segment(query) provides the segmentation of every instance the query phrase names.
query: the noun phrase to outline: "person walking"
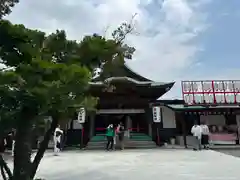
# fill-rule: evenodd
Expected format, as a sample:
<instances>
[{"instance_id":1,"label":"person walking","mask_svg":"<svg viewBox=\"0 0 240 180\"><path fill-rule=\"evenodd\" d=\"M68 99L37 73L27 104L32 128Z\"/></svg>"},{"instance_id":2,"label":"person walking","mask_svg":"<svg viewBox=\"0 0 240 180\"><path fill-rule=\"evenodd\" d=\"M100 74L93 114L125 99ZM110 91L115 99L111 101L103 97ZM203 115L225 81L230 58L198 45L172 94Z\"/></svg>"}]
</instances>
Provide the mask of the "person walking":
<instances>
[{"instance_id":1,"label":"person walking","mask_svg":"<svg viewBox=\"0 0 240 180\"><path fill-rule=\"evenodd\" d=\"M204 123L201 124L202 134L202 139L201 137L203 147L204 149L208 149L209 147L209 132L210 134L209 130L208 125Z\"/></svg>"},{"instance_id":2,"label":"person walking","mask_svg":"<svg viewBox=\"0 0 240 180\"><path fill-rule=\"evenodd\" d=\"M124 138L125 130L124 126L122 122L120 122L118 131L118 135L120 147L121 150L124 150Z\"/></svg>"},{"instance_id":3,"label":"person walking","mask_svg":"<svg viewBox=\"0 0 240 180\"><path fill-rule=\"evenodd\" d=\"M16 131L17 130L13 129L12 130L9 134L9 135L11 138L12 145L11 146L11 155L14 156L15 146L15 141Z\"/></svg>"},{"instance_id":4,"label":"person walking","mask_svg":"<svg viewBox=\"0 0 240 180\"><path fill-rule=\"evenodd\" d=\"M3 138L0 138L0 153L4 153L7 145L7 141L5 137L1 137Z\"/></svg>"},{"instance_id":5,"label":"person walking","mask_svg":"<svg viewBox=\"0 0 240 180\"><path fill-rule=\"evenodd\" d=\"M114 127L114 132L113 143L114 145L113 144L113 149L116 150L117 143L118 135L119 128L118 125Z\"/></svg>"},{"instance_id":6,"label":"person walking","mask_svg":"<svg viewBox=\"0 0 240 180\"><path fill-rule=\"evenodd\" d=\"M191 130L192 135L193 133L194 141L194 146L193 150L201 150L201 142L202 134L202 130L201 126L196 123L195 123Z\"/></svg>"},{"instance_id":7,"label":"person walking","mask_svg":"<svg viewBox=\"0 0 240 180\"><path fill-rule=\"evenodd\" d=\"M63 133L64 132L60 129L60 125L59 124L55 130L54 135L54 155L57 155L55 156L59 155L59 153L61 150L61 136Z\"/></svg>"},{"instance_id":8,"label":"person walking","mask_svg":"<svg viewBox=\"0 0 240 180\"><path fill-rule=\"evenodd\" d=\"M113 150L114 140L114 134L115 136L113 124L110 124L107 128L106 134L107 142L106 146L106 150Z\"/></svg>"}]
</instances>

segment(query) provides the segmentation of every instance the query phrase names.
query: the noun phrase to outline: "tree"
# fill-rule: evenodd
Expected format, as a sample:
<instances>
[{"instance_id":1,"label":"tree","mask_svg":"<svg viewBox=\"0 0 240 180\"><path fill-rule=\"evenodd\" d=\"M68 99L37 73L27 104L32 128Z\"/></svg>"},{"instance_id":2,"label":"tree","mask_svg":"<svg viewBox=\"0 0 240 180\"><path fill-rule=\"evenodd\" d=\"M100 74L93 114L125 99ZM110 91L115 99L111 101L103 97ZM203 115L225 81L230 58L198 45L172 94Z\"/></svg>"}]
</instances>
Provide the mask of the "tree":
<instances>
[{"instance_id":1,"label":"tree","mask_svg":"<svg viewBox=\"0 0 240 180\"><path fill-rule=\"evenodd\" d=\"M76 111L79 107L86 106L93 106L96 102L96 98L87 96L88 83L91 79L93 73L96 68L104 68L116 62L124 62L124 58L130 58L135 49L124 45L124 38L129 32L122 32L120 28L118 37L125 36L120 40L114 38L110 40L95 34L91 36L87 36L79 43L67 39L64 31L57 31L51 35L47 36L42 32L25 28L23 25L14 25L7 21L0 21L0 38L0 56L1 60L6 67L0 71L0 100L2 115L0 124L6 123L6 128L12 127L16 127L16 141L14 157L14 167L13 174L10 173L3 160L2 167L13 180L22 180L33 179L39 164L47 147L54 130L61 119ZM50 128L46 132L43 140L33 161L31 161L31 137L33 130L33 126L39 119L38 117L46 114L52 116L52 120Z\"/></svg>"},{"instance_id":2,"label":"tree","mask_svg":"<svg viewBox=\"0 0 240 180\"><path fill-rule=\"evenodd\" d=\"M11 8L17 3L19 3L19 0L1 0L0 3L0 19L4 16L10 13L11 13Z\"/></svg>"},{"instance_id":3,"label":"tree","mask_svg":"<svg viewBox=\"0 0 240 180\"><path fill-rule=\"evenodd\" d=\"M5 65L14 67L14 69L1 72L1 88L2 92L1 97L1 106L8 107L8 99L12 99L12 103L15 107L14 114L15 119L17 119L16 126L16 143L15 147L13 179L29 179L31 174L30 170L36 166L36 157L33 163L30 161L31 153L32 132L34 121L40 114L50 113L54 119L50 130L47 134L48 142L51 134L58 124L58 117L60 113L67 112L68 107L75 105L80 105L84 98L83 94L87 86L91 76L87 68L74 64L69 65L62 63L57 63L50 61L40 59L40 54L35 47L36 47L30 35L31 33L25 30L24 26L15 26L4 22L0 29L5 29L9 30L5 34L13 32L10 37L19 37L19 39L14 39L14 41L7 44L1 44L1 57Z\"/></svg>"}]
</instances>

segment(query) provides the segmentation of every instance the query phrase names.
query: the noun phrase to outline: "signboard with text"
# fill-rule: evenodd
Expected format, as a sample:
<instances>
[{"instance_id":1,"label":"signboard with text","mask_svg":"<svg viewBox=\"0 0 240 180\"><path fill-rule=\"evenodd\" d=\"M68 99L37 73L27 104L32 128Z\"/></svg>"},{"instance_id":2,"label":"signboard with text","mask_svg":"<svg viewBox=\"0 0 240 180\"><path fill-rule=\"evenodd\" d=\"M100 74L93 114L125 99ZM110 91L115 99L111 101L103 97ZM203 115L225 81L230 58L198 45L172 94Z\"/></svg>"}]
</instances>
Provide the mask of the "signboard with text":
<instances>
[{"instance_id":1,"label":"signboard with text","mask_svg":"<svg viewBox=\"0 0 240 180\"><path fill-rule=\"evenodd\" d=\"M208 80L204 81L182 81L182 95L186 105L217 105L236 104L240 104L240 80Z\"/></svg>"},{"instance_id":2,"label":"signboard with text","mask_svg":"<svg viewBox=\"0 0 240 180\"><path fill-rule=\"evenodd\" d=\"M162 122L161 121L161 107L157 106L153 106L155 107L152 107L153 118L153 122L158 123Z\"/></svg>"},{"instance_id":3,"label":"signboard with text","mask_svg":"<svg viewBox=\"0 0 240 180\"><path fill-rule=\"evenodd\" d=\"M84 108L80 108L78 114L78 118L77 119L78 123L84 123L86 118L86 112Z\"/></svg>"}]
</instances>

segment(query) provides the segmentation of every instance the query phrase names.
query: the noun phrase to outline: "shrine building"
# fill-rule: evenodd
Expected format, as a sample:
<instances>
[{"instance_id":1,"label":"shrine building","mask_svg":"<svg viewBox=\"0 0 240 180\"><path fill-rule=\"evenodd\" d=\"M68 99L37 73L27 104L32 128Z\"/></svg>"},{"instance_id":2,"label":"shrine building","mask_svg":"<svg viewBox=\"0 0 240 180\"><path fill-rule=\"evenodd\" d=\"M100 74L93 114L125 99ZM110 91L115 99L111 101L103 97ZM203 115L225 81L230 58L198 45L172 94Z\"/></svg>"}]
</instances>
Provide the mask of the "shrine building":
<instances>
[{"instance_id":1,"label":"shrine building","mask_svg":"<svg viewBox=\"0 0 240 180\"><path fill-rule=\"evenodd\" d=\"M195 122L204 122L208 124L211 132L210 140L212 144L227 144L234 145L239 144L240 116L239 102L232 105L221 103L223 104L209 103L207 106L203 104L195 105L186 105L185 98L178 100L157 100L166 93L173 87L174 82L155 82L140 75L133 71L125 64L121 65L117 65L110 73L101 74L90 82L89 95L100 98L95 111L87 111L83 122L81 124L75 117L67 126L67 131L66 146L81 146L90 149L103 149L106 142L105 137L106 127L110 124L116 125L122 121L128 133L125 144L126 148L151 148L172 143L187 147L191 146L192 142L191 128Z\"/></svg>"},{"instance_id":2,"label":"shrine building","mask_svg":"<svg viewBox=\"0 0 240 180\"><path fill-rule=\"evenodd\" d=\"M123 65L119 65L106 75L101 75L90 82L90 87L89 92L92 96L100 98L97 105L97 111L91 112L86 112L86 119L83 125L84 133L82 133L84 143L88 147L101 144L105 141L105 135L106 127L110 124L116 125L121 122L125 125L125 129L129 131L129 137L127 146L156 146L156 143L160 143L160 138L157 132L161 132L165 137L161 141L168 141L169 137L175 135L176 124L175 122L174 113L171 109L166 107L161 109L161 113L152 111L159 111L160 109L153 109L151 104L157 102L157 99L173 88L174 82L155 82L139 75L131 70L126 64ZM68 144L78 144L80 138L75 134L80 134L82 127L76 120L73 120L68 127ZM166 118L170 112L171 119Z\"/></svg>"}]
</instances>

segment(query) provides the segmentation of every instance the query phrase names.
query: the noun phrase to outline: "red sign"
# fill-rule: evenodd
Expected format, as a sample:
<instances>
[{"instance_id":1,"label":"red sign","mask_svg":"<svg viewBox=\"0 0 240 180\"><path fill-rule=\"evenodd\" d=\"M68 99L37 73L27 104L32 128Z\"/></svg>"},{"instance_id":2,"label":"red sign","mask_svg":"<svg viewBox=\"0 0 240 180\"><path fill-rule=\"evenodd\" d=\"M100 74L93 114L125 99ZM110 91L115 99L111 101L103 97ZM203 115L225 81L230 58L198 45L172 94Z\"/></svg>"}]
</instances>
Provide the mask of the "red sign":
<instances>
[{"instance_id":1,"label":"red sign","mask_svg":"<svg viewBox=\"0 0 240 180\"><path fill-rule=\"evenodd\" d=\"M187 106L188 105L217 105L236 104L240 104L240 80L214 80L212 81L209 80L205 81L182 81L182 92L183 98Z\"/></svg>"}]
</instances>

